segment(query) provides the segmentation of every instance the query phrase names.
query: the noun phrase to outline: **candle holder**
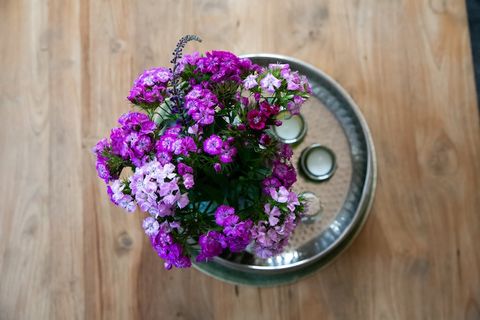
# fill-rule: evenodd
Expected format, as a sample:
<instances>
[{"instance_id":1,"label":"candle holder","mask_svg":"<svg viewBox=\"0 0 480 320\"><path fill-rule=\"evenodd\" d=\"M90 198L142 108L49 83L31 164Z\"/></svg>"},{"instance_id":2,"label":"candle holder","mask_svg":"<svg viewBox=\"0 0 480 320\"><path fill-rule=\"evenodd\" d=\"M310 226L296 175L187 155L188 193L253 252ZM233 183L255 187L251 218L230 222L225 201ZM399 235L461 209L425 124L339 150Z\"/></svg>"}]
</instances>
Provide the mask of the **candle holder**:
<instances>
[{"instance_id":1,"label":"candle holder","mask_svg":"<svg viewBox=\"0 0 480 320\"><path fill-rule=\"evenodd\" d=\"M282 121L282 124L279 126L273 126L273 131L277 138L284 143L289 144L294 144L300 142L304 137L307 131L307 125L302 115L301 114L293 115L287 111L283 111L277 115L276 119Z\"/></svg>"},{"instance_id":2,"label":"candle holder","mask_svg":"<svg viewBox=\"0 0 480 320\"><path fill-rule=\"evenodd\" d=\"M332 150L322 145L318 144L313 144L308 147L302 151L300 158L300 167L305 175L310 179L316 181L324 181L330 179L334 173L336 169L336 160L335 155Z\"/></svg>"}]
</instances>

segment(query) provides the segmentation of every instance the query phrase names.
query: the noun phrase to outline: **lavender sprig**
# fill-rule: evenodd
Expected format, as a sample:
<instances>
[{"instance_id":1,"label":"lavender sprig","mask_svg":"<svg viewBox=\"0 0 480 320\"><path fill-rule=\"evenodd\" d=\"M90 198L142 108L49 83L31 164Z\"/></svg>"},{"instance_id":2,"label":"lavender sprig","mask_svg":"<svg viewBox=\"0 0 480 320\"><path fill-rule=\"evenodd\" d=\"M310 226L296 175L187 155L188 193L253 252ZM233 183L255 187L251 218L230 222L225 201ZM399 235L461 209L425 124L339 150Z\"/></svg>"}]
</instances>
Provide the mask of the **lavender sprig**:
<instances>
[{"instance_id":1,"label":"lavender sprig","mask_svg":"<svg viewBox=\"0 0 480 320\"><path fill-rule=\"evenodd\" d=\"M172 101L174 101L177 108L179 107L180 103L180 98L181 98L178 87L178 78L177 69L180 61L183 55L183 50L188 42L193 41L202 42L201 38L196 35L186 35L181 38L178 42L172 54L173 56L172 60L170 61L173 65L173 71L171 67L170 69L173 75L172 81L173 93Z\"/></svg>"}]
</instances>

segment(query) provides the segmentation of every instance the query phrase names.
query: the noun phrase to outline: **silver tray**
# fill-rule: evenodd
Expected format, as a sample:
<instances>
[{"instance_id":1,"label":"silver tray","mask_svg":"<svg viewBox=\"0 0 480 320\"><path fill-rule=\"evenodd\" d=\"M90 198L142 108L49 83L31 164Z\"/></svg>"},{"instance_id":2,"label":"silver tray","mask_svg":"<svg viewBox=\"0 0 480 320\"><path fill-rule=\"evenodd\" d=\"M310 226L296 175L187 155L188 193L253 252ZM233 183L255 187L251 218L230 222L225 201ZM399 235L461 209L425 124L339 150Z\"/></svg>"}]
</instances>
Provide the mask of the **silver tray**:
<instances>
[{"instance_id":1,"label":"silver tray","mask_svg":"<svg viewBox=\"0 0 480 320\"><path fill-rule=\"evenodd\" d=\"M205 273L218 279L232 283L259 286L269 286L290 283L310 274L329 263L347 247L359 232L365 221L372 203L376 182L376 162L373 144L368 127L355 102L339 84L323 72L310 65L296 59L284 56L271 54L254 54L243 56L250 58L254 63L265 66L271 63L288 63L292 70L296 70L307 77L312 86L313 95L310 100L316 99L320 108L325 108L341 128L342 133L345 137L347 142L346 146L348 154L348 182L344 196L338 208L329 208L334 210L334 215L326 222L319 219L317 223L317 229L313 229L315 233L302 242L298 241L296 246L289 246L281 255L268 259L260 259L247 252L218 257L211 262L194 264L196 268ZM306 137L315 136L315 131L322 126L309 123ZM294 159L298 157L306 145L298 144L294 149ZM308 179L299 174L299 184ZM316 194L323 203L322 194ZM323 140L313 142L323 144ZM295 163L299 172L299 166ZM301 225L295 232L301 229Z\"/></svg>"}]
</instances>

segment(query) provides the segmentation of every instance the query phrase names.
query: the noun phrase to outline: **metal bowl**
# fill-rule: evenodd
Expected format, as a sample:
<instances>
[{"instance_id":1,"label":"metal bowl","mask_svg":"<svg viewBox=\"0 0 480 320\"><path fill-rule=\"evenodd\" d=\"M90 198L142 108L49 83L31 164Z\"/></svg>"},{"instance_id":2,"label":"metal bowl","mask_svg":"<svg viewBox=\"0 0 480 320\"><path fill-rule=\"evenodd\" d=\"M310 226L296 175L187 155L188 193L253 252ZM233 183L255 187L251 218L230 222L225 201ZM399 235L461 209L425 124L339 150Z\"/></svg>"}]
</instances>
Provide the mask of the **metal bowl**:
<instances>
[{"instance_id":1,"label":"metal bowl","mask_svg":"<svg viewBox=\"0 0 480 320\"><path fill-rule=\"evenodd\" d=\"M292 238L294 244L290 245L280 255L267 259L260 259L248 252L232 254L219 257L210 262L193 264L197 269L213 277L232 283L259 286L269 286L290 283L310 274L329 263L347 247L359 232L365 221L372 203L376 182L376 162L373 144L368 127L356 104L341 86L323 72L310 65L293 58L271 54L253 54L243 56L251 59L255 63L266 67L271 63L288 63L291 68L306 76L312 86L313 94L311 98L316 105L308 112L329 114L331 126L340 126L338 130L345 140L343 153L345 154L343 163L339 163L334 176L326 182L309 181L308 177L300 175L297 183L303 191L316 193L322 203L326 201L328 208L328 198L335 194L336 190L344 190L340 201L336 201L336 205L330 205L329 209L332 214L330 219L320 217L300 225ZM325 144L321 137L317 138L323 120L303 115L307 121L318 121L314 123L308 123L308 131L305 137L306 143ZM298 158L301 153L306 147L303 142L299 145L294 145L294 158ZM335 185L335 178L337 174L343 178L344 189ZM330 148L335 149L335 139L333 139ZM303 233L308 233L308 237L302 237Z\"/></svg>"}]
</instances>

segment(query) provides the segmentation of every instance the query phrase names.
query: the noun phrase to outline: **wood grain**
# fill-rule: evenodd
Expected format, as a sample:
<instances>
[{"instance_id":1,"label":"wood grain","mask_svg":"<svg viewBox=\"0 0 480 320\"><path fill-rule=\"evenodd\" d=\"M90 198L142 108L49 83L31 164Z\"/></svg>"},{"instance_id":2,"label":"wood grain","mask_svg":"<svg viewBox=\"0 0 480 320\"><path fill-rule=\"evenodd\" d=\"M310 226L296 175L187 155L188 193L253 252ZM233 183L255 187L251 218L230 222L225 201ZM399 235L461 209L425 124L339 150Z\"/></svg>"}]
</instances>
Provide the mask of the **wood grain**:
<instances>
[{"instance_id":1,"label":"wood grain","mask_svg":"<svg viewBox=\"0 0 480 320\"><path fill-rule=\"evenodd\" d=\"M480 319L480 165L480 132L464 0L391 0L207 1L119 1L1 0L0 5L0 172L3 182L0 188L0 319L398 319ZM134 77L146 67L168 64L172 47L181 34L198 33L205 42L189 46L188 50L224 49L242 53L267 52L289 55L318 66L340 82L354 97L369 123L377 150L379 173L374 209L363 231L348 251L324 270L293 285L262 289L229 285L210 278L193 269L165 271L140 230L141 214L127 215L109 204L102 182L96 178L93 159L89 151L98 138L106 136L120 114L129 108L125 98Z\"/></svg>"}]
</instances>

